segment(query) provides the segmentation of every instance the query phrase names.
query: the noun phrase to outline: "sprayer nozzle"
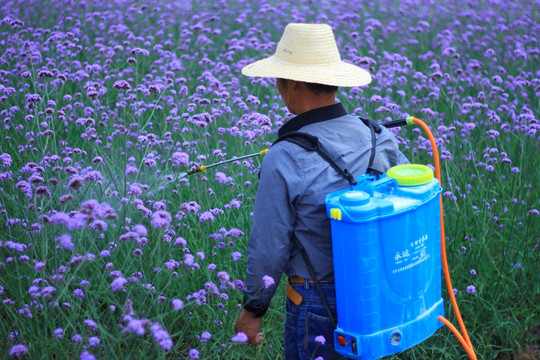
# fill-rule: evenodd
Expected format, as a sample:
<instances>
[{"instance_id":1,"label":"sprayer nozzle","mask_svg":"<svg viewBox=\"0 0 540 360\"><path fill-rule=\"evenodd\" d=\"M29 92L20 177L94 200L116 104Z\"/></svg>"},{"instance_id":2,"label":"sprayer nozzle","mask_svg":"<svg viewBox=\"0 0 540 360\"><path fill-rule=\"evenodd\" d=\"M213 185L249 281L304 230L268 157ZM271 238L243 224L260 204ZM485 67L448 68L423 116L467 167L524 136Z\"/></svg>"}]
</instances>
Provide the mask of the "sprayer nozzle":
<instances>
[{"instance_id":1,"label":"sprayer nozzle","mask_svg":"<svg viewBox=\"0 0 540 360\"><path fill-rule=\"evenodd\" d=\"M206 168L206 166L204 165L200 165L202 166L191 169L187 171L187 175L191 175L198 172L204 171Z\"/></svg>"}]
</instances>

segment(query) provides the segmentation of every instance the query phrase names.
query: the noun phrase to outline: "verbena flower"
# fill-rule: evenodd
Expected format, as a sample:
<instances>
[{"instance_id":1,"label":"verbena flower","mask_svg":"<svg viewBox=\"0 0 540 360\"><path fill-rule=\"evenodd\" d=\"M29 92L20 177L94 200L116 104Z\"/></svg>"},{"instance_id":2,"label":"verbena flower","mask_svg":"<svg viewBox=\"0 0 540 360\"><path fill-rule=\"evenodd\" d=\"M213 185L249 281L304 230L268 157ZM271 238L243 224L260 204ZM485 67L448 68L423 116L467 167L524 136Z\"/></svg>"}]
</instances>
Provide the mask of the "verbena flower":
<instances>
[{"instance_id":1,"label":"verbena flower","mask_svg":"<svg viewBox=\"0 0 540 360\"><path fill-rule=\"evenodd\" d=\"M319 343L323 345L326 343L326 340L324 336L323 335L319 335L315 337L315 342Z\"/></svg>"},{"instance_id":2,"label":"verbena flower","mask_svg":"<svg viewBox=\"0 0 540 360\"><path fill-rule=\"evenodd\" d=\"M97 323L94 320L90 319L86 319L85 318L84 323L91 331L96 331L98 326L97 327Z\"/></svg>"},{"instance_id":3,"label":"verbena flower","mask_svg":"<svg viewBox=\"0 0 540 360\"><path fill-rule=\"evenodd\" d=\"M176 298L171 300L171 305L174 310L177 311L181 310L183 308L183 304L184 305L182 300Z\"/></svg>"},{"instance_id":4,"label":"verbena flower","mask_svg":"<svg viewBox=\"0 0 540 360\"><path fill-rule=\"evenodd\" d=\"M231 338L231 341L237 343L247 343L248 339L248 337L245 333L241 332L239 332Z\"/></svg>"},{"instance_id":5,"label":"verbena flower","mask_svg":"<svg viewBox=\"0 0 540 360\"><path fill-rule=\"evenodd\" d=\"M123 290L124 285L127 283L127 279L121 276L119 276L111 283L111 287L113 291L119 291Z\"/></svg>"},{"instance_id":6,"label":"verbena flower","mask_svg":"<svg viewBox=\"0 0 540 360\"><path fill-rule=\"evenodd\" d=\"M170 224L172 220L170 213L164 210L159 210L152 214L152 218L151 223L153 227L162 228L168 227Z\"/></svg>"},{"instance_id":7,"label":"verbena flower","mask_svg":"<svg viewBox=\"0 0 540 360\"><path fill-rule=\"evenodd\" d=\"M201 343L203 344L207 342L208 340L212 338L212 334L209 332L206 331L202 333L200 337L201 339Z\"/></svg>"},{"instance_id":8,"label":"verbena flower","mask_svg":"<svg viewBox=\"0 0 540 360\"><path fill-rule=\"evenodd\" d=\"M269 288L271 286L275 284L275 280L271 276L267 275L264 275L262 279L264 284L265 288Z\"/></svg>"},{"instance_id":9,"label":"verbena flower","mask_svg":"<svg viewBox=\"0 0 540 360\"><path fill-rule=\"evenodd\" d=\"M96 359L94 355L86 351L84 351L80 356L80 360L94 360Z\"/></svg>"},{"instance_id":10,"label":"verbena flower","mask_svg":"<svg viewBox=\"0 0 540 360\"><path fill-rule=\"evenodd\" d=\"M190 349L189 353L189 357L192 359L198 359L200 358L199 351L196 349Z\"/></svg>"},{"instance_id":11,"label":"verbena flower","mask_svg":"<svg viewBox=\"0 0 540 360\"><path fill-rule=\"evenodd\" d=\"M95 337L90 337L88 340L89 347L93 347L98 345L100 344L100 340L99 338L94 336Z\"/></svg>"},{"instance_id":12,"label":"verbena flower","mask_svg":"<svg viewBox=\"0 0 540 360\"><path fill-rule=\"evenodd\" d=\"M19 357L28 354L28 350L24 344L16 344L12 346L9 352L9 356L12 357Z\"/></svg>"}]
</instances>

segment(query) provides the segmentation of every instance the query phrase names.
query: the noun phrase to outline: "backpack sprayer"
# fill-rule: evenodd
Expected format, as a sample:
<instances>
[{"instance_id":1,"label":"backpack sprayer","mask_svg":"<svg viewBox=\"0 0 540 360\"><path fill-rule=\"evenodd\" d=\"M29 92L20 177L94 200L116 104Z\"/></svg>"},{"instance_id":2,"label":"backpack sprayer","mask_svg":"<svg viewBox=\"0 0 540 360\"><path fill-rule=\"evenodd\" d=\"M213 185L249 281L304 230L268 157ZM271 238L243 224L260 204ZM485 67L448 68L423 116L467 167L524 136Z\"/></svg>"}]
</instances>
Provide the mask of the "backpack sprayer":
<instances>
[{"instance_id":1,"label":"backpack sprayer","mask_svg":"<svg viewBox=\"0 0 540 360\"><path fill-rule=\"evenodd\" d=\"M471 360L477 360L476 355L462 319L453 290L447 263L443 216L443 207L439 157L434 137L425 123L413 116L384 123L386 128L415 124L421 126L428 136L432 147L435 166L435 178L432 170L425 165L411 164L394 166L384 174L367 174L354 179L346 170L342 170L320 149L317 139L305 134L301 138L277 139L291 141L307 149L316 151L350 182L348 188L328 194L325 199L327 214L331 221L332 240L338 320L334 335L335 348L338 353L353 359L372 360L400 352L418 344L431 336L444 324L449 328L461 343ZM441 262L450 299L463 335L444 316L444 304L441 295ZM266 154L266 150L208 165L203 165L188 171L188 175L230 162ZM365 119L360 119L371 129L373 146L368 171L373 161L375 144L374 128L378 125ZM306 254L308 268L312 267Z\"/></svg>"}]
</instances>

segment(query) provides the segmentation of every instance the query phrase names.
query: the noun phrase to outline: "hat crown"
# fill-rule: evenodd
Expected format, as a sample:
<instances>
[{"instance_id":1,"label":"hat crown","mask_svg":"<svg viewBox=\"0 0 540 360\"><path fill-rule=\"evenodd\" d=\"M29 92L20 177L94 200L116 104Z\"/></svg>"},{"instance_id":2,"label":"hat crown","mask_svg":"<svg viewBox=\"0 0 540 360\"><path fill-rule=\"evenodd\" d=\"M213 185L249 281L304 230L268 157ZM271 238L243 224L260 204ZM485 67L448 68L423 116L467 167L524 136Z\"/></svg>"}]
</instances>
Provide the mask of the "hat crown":
<instances>
[{"instance_id":1,"label":"hat crown","mask_svg":"<svg viewBox=\"0 0 540 360\"><path fill-rule=\"evenodd\" d=\"M279 60L300 65L323 65L340 63L341 59L331 27L326 24L311 24L293 23L286 26L281 39L278 44L275 55Z\"/></svg>"}]
</instances>

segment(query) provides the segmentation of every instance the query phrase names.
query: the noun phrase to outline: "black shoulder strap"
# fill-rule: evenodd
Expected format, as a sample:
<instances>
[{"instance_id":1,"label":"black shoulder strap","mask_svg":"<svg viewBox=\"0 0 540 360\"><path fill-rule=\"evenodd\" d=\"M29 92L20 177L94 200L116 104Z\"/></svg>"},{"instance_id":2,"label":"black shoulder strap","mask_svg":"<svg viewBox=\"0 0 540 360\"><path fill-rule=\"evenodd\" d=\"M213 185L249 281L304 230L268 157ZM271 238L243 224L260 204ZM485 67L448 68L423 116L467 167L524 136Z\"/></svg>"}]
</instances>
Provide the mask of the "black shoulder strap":
<instances>
[{"instance_id":1,"label":"black shoulder strap","mask_svg":"<svg viewBox=\"0 0 540 360\"><path fill-rule=\"evenodd\" d=\"M346 169L341 169L335 162L321 147L318 138L309 134L301 132L290 132L278 138L272 145L273 145L281 141L288 141L297 145L309 151L314 151L318 153L326 162L348 181L350 185L355 185L356 181L353 175Z\"/></svg>"},{"instance_id":2,"label":"black shoulder strap","mask_svg":"<svg viewBox=\"0 0 540 360\"><path fill-rule=\"evenodd\" d=\"M293 241L297 246L303 258L307 265L308 270L312 279L314 282L322 302L325 308L335 329L337 326L337 322L331 310L325 295L321 287L312 264L305 248L296 237L294 234L292 237Z\"/></svg>"},{"instance_id":3,"label":"black shoulder strap","mask_svg":"<svg viewBox=\"0 0 540 360\"><path fill-rule=\"evenodd\" d=\"M360 118L362 121L367 124L370 129L371 135L371 152L366 173L372 176L374 176L378 179L383 173L380 171L373 168L373 163L375 158L376 150L376 137L375 133L380 133L382 130L378 124L368 120Z\"/></svg>"}]
</instances>

